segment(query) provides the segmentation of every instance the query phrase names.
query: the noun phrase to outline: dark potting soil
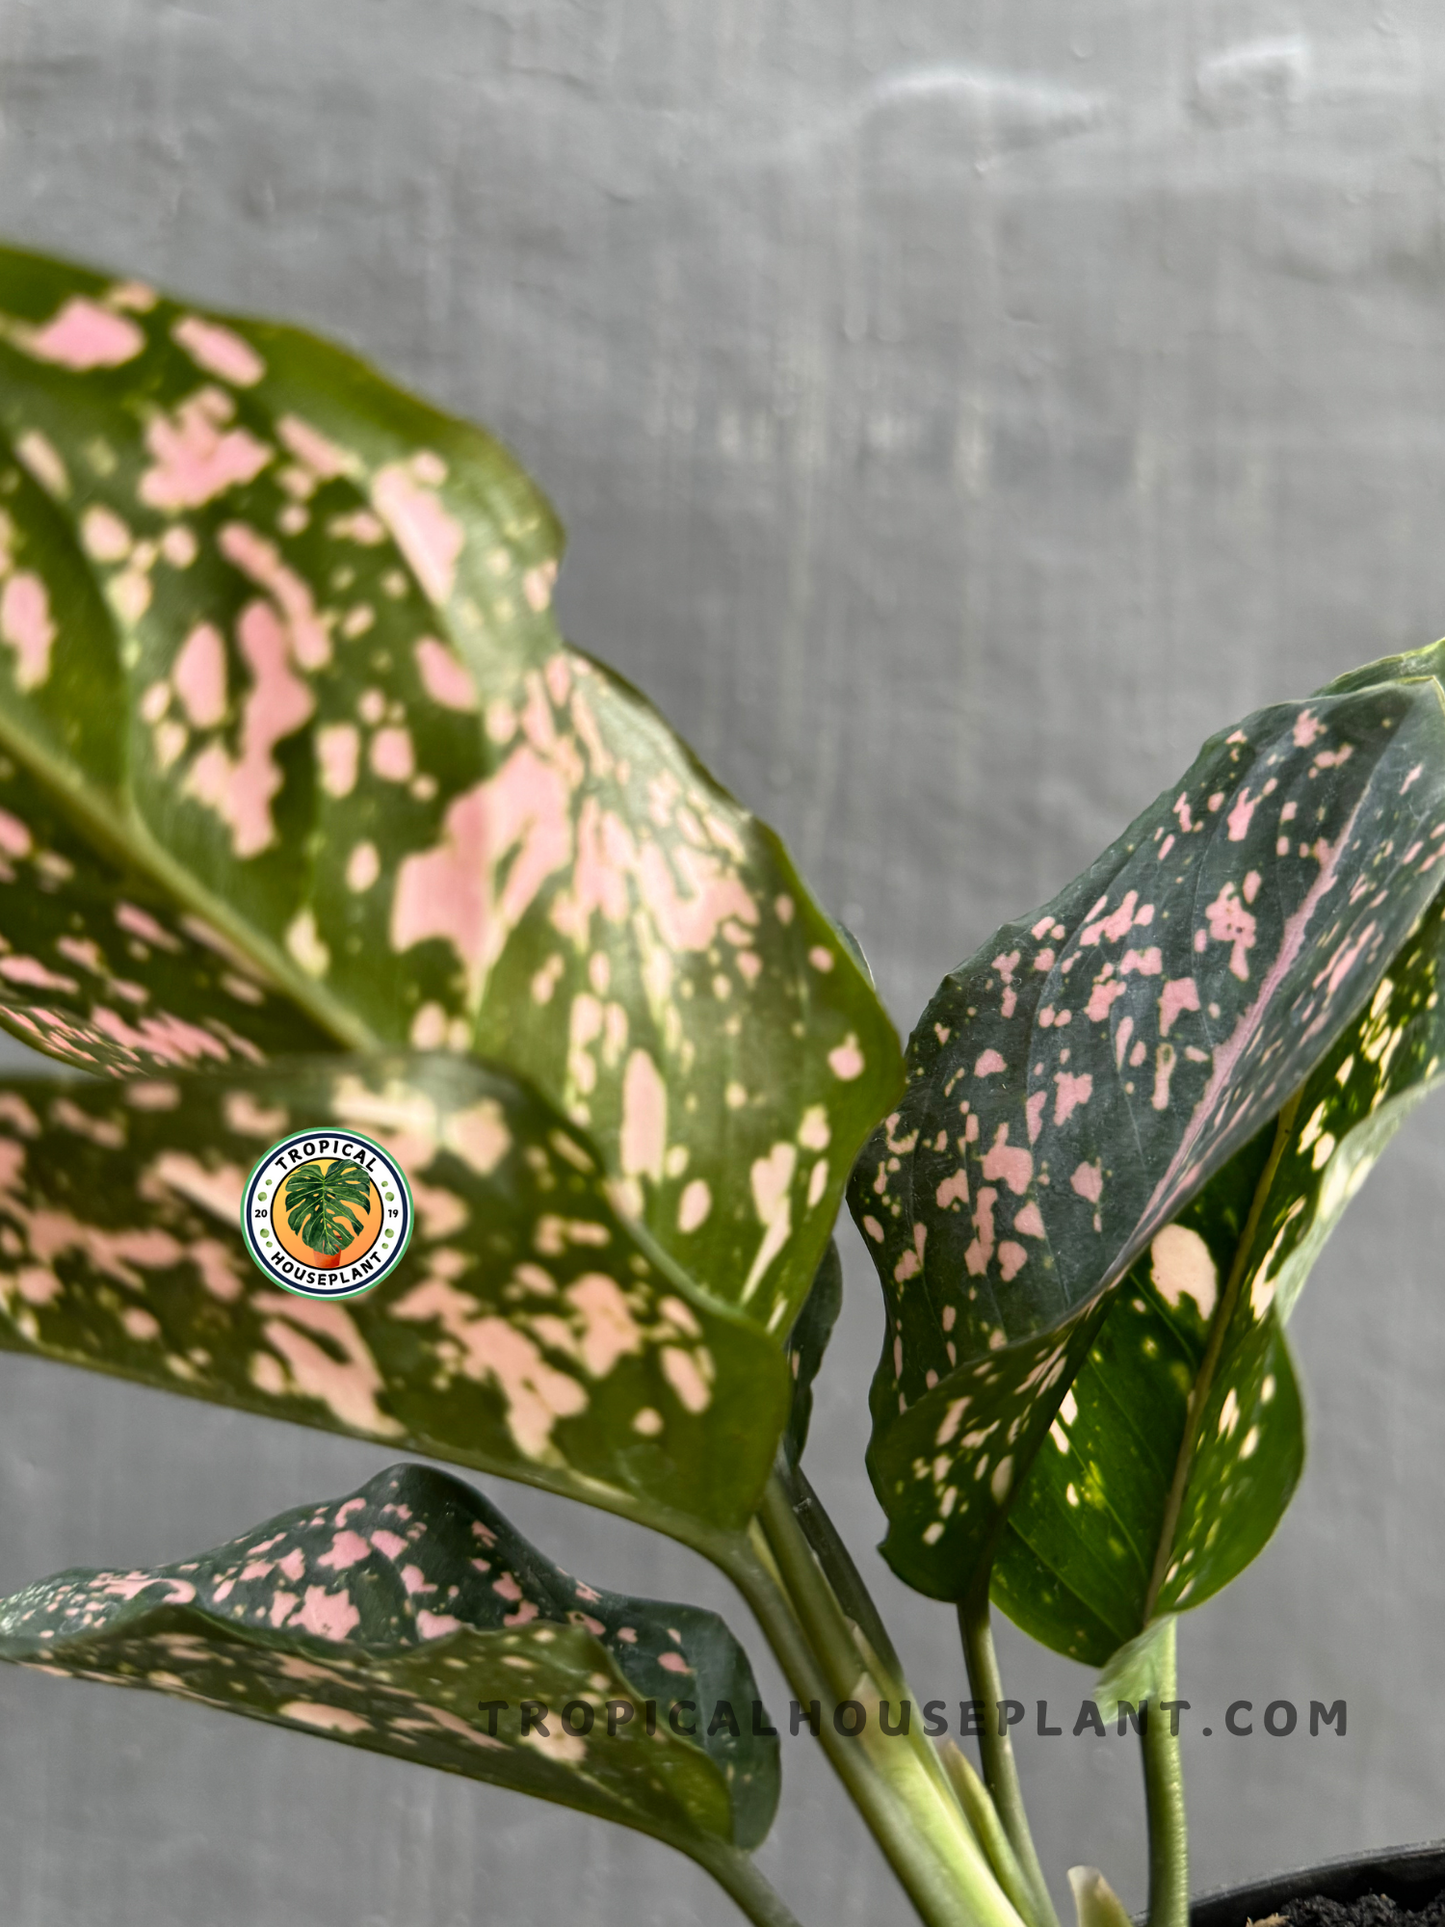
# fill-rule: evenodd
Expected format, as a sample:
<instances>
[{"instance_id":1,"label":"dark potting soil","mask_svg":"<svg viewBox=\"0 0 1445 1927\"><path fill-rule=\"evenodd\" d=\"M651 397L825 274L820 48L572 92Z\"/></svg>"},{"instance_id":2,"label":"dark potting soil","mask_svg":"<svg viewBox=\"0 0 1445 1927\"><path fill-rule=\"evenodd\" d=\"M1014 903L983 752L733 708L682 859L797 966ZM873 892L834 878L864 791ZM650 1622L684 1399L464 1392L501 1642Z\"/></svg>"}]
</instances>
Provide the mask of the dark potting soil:
<instances>
[{"instance_id":1,"label":"dark potting soil","mask_svg":"<svg viewBox=\"0 0 1445 1927\"><path fill-rule=\"evenodd\" d=\"M1284 1904L1278 1913L1252 1923L1254 1927L1327 1927L1445 1927L1445 1892L1441 1892L1418 1910L1402 1910L1388 1897L1376 1894L1366 1895L1347 1903L1321 1897L1306 1898Z\"/></svg>"}]
</instances>

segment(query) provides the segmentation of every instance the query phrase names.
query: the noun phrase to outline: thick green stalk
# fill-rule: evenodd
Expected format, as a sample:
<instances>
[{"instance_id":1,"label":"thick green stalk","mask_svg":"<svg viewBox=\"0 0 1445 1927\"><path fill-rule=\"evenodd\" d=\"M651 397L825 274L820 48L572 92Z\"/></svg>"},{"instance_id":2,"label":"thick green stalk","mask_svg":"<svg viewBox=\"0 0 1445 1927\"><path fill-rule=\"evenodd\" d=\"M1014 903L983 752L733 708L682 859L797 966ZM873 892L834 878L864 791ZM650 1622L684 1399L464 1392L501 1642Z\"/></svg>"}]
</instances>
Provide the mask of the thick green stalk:
<instances>
[{"instance_id":1,"label":"thick green stalk","mask_svg":"<svg viewBox=\"0 0 1445 1927\"><path fill-rule=\"evenodd\" d=\"M748 1600L801 1702L820 1701L820 1742L927 1927L1025 1927L992 1872L938 1763L930 1767L921 1750L925 1743L880 1735L876 1714L878 1692L850 1628L796 1520L787 1494L775 1479L767 1490L751 1542L735 1541L730 1557L715 1555ZM846 1698L873 1703L870 1723L858 1738L849 1738L833 1721L835 1705Z\"/></svg>"},{"instance_id":2,"label":"thick green stalk","mask_svg":"<svg viewBox=\"0 0 1445 1927\"><path fill-rule=\"evenodd\" d=\"M883 1698L911 1701L902 1665L882 1619L843 1540L800 1466L789 1467L780 1455L775 1479L790 1507L797 1528L821 1570L823 1589L820 1604L826 1610L840 1647L859 1655ZM936 1748L911 1721L907 1741L939 1785L967 1811L967 1806Z\"/></svg>"},{"instance_id":3,"label":"thick green stalk","mask_svg":"<svg viewBox=\"0 0 1445 1927\"><path fill-rule=\"evenodd\" d=\"M968 1818L987 1855L996 1875L1015 1908L1031 1927L1042 1927L1035 1917L1033 1896L987 1789L965 1753L950 1739L942 1749L943 1762Z\"/></svg>"},{"instance_id":4,"label":"thick green stalk","mask_svg":"<svg viewBox=\"0 0 1445 1927\"><path fill-rule=\"evenodd\" d=\"M1177 1699L1176 1620L1169 1619L1158 1648L1158 1685L1150 1702L1142 1741L1149 1834L1149 1901L1147 1927L1189 1927L1188 1848L1180 1741L1173 1728L1180 1717L1177 1710L1165 1714L1163 1705Z\"/></svg>"},{"instance_id":5,"label":"thick green stalk","mask_svg":"<svg viewBox=\"0 0 1445 1927\"><path fill-rule=\"evenodd\" d=\"M720 1842L705 1844L694 1840L683 1849L713 1876L730 1895L754 1927L800 1927L798 1920L772 1886L758 1870L750 1855Z\"/></svg>"},{"instance_id":6,"label":"thick green stalk","mask_svg":"<svg viewBox=\"0 0 1445 1927\"><path fill-rule=\"evenodd\" d=\"M858 1742L866 1753L882 1752L893 1770L900 1764L894 1756L904 1751L929 1776L948 1816L963 1834L973 1838L961 1805L936 1749L909 1716L907 1734L892 1736L882 1734L879 1701L909 1698L896 1655L885 1661L868 1634L842 1607L835 1582L805 1531L788 1484L778 1475L770 1483L759 1518L784 1583L822 1665L825 1680L837 1702L853 1696L873 1715L873 1725L865 1728ZM886 1653L894 1653L883 1631Z\"/></svg>"},{"instance_id":7,"label":"thick green stalk","mask_svg":"<svg viewBox=\"0 0 1445 1927\"><path fill-rule=\"evenodd\" d=\"M987 1576L970 1599L957 1607L972 1698L984 1703L979 1742L987 1787L1033 1898L1036 1918L1046 1927L1060 1927L1027 1820L1015 1759L1007 1728L1002 1728L997 1710L1005 1697L992 1636Z\"/></svg>"},{"instance_id":8,"label":"thick green stalk","mask_svg":"<svg viewBox=\"0 0 1445 1927\"><path fill-rule=\"evenodd\" d=\"M800 1464L790 1466L779 1456L777 1476L790 1502L797 1522L813 1551L844 1614L852 1620L880 1662L897 1682L902 1680L904 1670L884 1624L847 1547Z\"/></svg>"}]
</instances>

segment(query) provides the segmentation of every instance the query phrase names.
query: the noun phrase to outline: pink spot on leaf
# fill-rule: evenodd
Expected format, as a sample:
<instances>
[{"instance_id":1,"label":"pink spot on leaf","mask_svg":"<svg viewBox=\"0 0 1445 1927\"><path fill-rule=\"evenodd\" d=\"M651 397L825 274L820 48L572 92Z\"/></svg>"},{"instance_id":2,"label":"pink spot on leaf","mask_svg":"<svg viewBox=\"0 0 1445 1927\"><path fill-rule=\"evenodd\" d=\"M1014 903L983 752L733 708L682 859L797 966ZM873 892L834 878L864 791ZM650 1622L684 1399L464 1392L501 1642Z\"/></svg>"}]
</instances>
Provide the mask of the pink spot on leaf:
<instances>
[{"instance_id":1,"label":"pink spot on leaf","mask_svg":"<svg viewBox=\"0 0 1445 1927\"><path fill-rule=\"evenodd\" d=\"M1015 1214L1013 1228L1016 1234L1042 1239L1046 1236L1046 1229L1037 1202L1030 1201Z\"/></svg>"},{"instance_id":2,"label":"pink spot on leaf","mask_svg":"<svg viewBox=\"0 0 1445 1927\"><path fill-rule=\"evenodd\" d=\"M224 643L218 631L210 623L201 623L190 631L176 659L171 677L193 727L208 728L219 724L225 718L227 699L226 659Z\"/></svg>"},{"instance_id":3,"label":"pink spot on leaf","mask_svg":"<svg viewBox=\"0 0 1445 1927\"><path fill-rule=\"evenodd\" d=\"M409 780L416 770L411 735L405 727L393 726L379 730L370 744L369 761L373 772L382 779L393 782L404 782Z\"/></svg>"},{"instance_id":4,"label":"pink spot on leaf","mask_svg":"<svg viewBox=\"0 0 1445 1927\"><path fill-rule=\"evenodd\" d=\"M1033 1174L1033 1159L1031 1153L1021 1147L1010 1147L1008 1143L1009 1124L1002 1123L998 1126L994 1144L983 1157L982 1172L984 1177L991 1180L1003 1180L1015 1195L1024 1195Z\"/></svg>"},{"instance_id":5,"label":"pink spot on leaf","mask_svg":"<svg viewBox=\"0 0 1445 1927\"><path fill-rule=\"evenodd\" d=\"M345 1570L369 1557L372 1549L367 1540L353 1530L348 1529L336 1532L330 1549L317 1559L318 1566L335 1570ZM294 1581L301 1577L300 1571L287 1574Z\"/></svg>"},{"instance_id":6,"label":"pink spot on leaf","mask_svg":"<svg viewBox=\"0 0 1445 1927\"><path fill-rule=\"evenodd\" d=\"M549 606L557 569L555 561L550 559L526 571L523 578L523 592L529 608L540 615Z\"/></svg>"},{"instance_id":7,"label":"pink spot on leaf","mask_svg":"<svg viewBox=\"0 0 1445 1927\"><path fill-rule=\"evenodd\" d=\"M1077 1076L1066 1071L1060 1071L1055 1075L1056 1097L1054 1117L1054 1125L1064 1125L1077 1107L1087 1104L1092 1094L1092 1076L1088 1073Z\"/></svg>"},{"instance_id":8,"label":"pink spot on leaf","mask_svg":"<svg viewBox=\"0 0 1445 1927\"><path fill-rule=\"evenodd\" d=\"M1132 949L1126 952L1119 967L1121 976L1126 976L1135 972L1148 976L1161 974L1163 966L1161 950L1156 946L1151 946L1142 952Z\"/></svg>"},{"instance_id":9,"label":"pink spot on leaf","mask_svg":"<svg viewBox=\"0 0 1445 1927\"><path fill-rule=\"evenodd\" d=\"M1102 1168L1100 1163L1080 1162L1070 1178L1071 1187L1077 1194L1096 1206L1102 1194Z\"/></svg>"},{"instance_id":10,"label":"pink spot on leaf","mask_svg":"<svg viewBox=\"0 0 1445 1927\"><path fill-rule=\"evenodd\" d=\"M584 1368L595 1378L607 1377L620 1357L639 1354L643 1347L643 1334L634 1319L621 1289L614 1280L601 1273L590 1273L568 1288L563 1296L582 1322L580 1342Z\"/></svg>"},{"instance_id":11,"label":"pink spot on leaf","mask_svg":"<svg viewBox=\"0 0 1445 1927\"><path fill-rule=\"evenodd\" d=\"M74 993L79 988L76 980L51 970L38 959L22 955L0 956L0 976L10 982L38 988Z\"/></svg>"},{"instance_id":12,"label":"pink spot on leaf","mask_svg":"<svg viewBox=\"0 0 1445 1927\"><path fill-rule=\"evenodd\" d=\"M993 1253L995 1238L994 1207L998 1193L994 1187L980 1186L974 1217L975 1238L965 1251L965 1264L970 1275L978 1276L985 1272Z\"/></svg>"},{"instance_id":13,"label":"pink spot on leaf","mask_svg":"<svg viewBox=\"0 0 1445 1927\"><path fill-rule=\"evenodd\" d=\"M360 466L356 458L339 447L309 423L292 413L279 418L277 428L281 439L291 454L318 481L327 481L355 472ZM375 534L380 540L381 532L379 527Z\"/></svg>"},{"instance_id":14,"label":"pink spot on leaf","mask_svg":"<svg viewBox=\"0 0 1445 1927\"><path fill-rule=\"evenodd\" d=\"M238 641L254 682L243 704L240 757L234 760L220 740L212 743L196 758L187 775L184 791L215 811L231 830L236 856L250 858L270 846L276 837L270 804L284 782L273 752L279 742L299 729L310 717L314 705L310 689L290 672L285 636L274 612L267 603L251 602L242 613L238 625Z\"/></svg>"},{"instance_id":15,"label":"pink spot on leaf","mask_svg":"<svg viewBox=\"0 0 1445 1927\"><path fill-rule=\"evenodd\" d=\"M174 953L180 952L183 946L179 939L158 922L156 918L143 909L123 900L116 905L114 913L116 924L129 935L155 947Z\"/></svg>"},{"instance_id":16,"label":"pink spot on leaf","mask_svg":"<svg viewBox=\"0 0 1445 1927\"><path fill-rule=\"evenodd\" d=\"M235 409L231 399L215 388L206 388L179 404L172 415L158 414L145 431L145 442L155 464L140 477L138 493L147 506L170 512L202 506L232 487L253 480L270 460L273 452L243 428L226 429Z\"/></svg>"},{"instance_id":17,"label":"pink spot on leaf","mask_svg":"<svg viewBox=\"0 0 1445 1927\"><path fill-rule=\"evenodd\" d=\"M1151 1102L1154 1109L1161 1111L1168 1109L1170 1100L1170 1088L1172 1073L1176 1063L1176 1053L1173 1046L1167 1043L1162 1043L1157 1047L1155 1063L1155 1079Z\"/></svg>"},{"instance_id":18,"label":"pink spot on leaf","mask_svg":"<svg viewBox=\"0 0 1445 1927\"><path fill-rule=\"evenodd\" d=\"M665 944L673 950L704 951L714 942L719 927L731 917L751 926L759 920L756 905L739 877L727 872L715 857L684 844L674 848L673 860L687 891L679 891L666 856L658 844L648 842L640 852L639 875L642 895Z\"/></svg>"},{"instance_id":19,"label":"pink spot on leaf","mask_svg":"<svg viewBox=\"0 0 1445 1927\"><path fill-rule=\"evenodd\" d=\"M1163 987L1159 1002L1160 1037L1167 1037L1172 1025L1183 1012L1198 1012L1200 1008L1199 992L1192 976L1166 982Z\"/></svg>"},{"instance_id":20,"label":"pink spot on leaf","mask_svg":"<svg viewBox=\"0 0 1445 1927\"><path fill-rule=\"evenodd\" d=\"M273 598L285 624L287 636L298 669L314 671L329 663L333 652L325 623L317 615L312 592L304 578L282 561L275 545L243 523L229 523L222 528L219 539L220 550L231 563Z\"/></svg>"},{"instance_id":21,"label":"pink spot on leaf","mask_svg":"<svg viewBox=\"0 0 1445 1927\"><path fill-rule=\"evenodd\" d=\"M407 856L400 865L392 907L391 942L399 952L433 937L449 941L464 965L472 995L545 881L569 862L572 852L569 790L565 778L524 743L493 777L456 799L445 814L442 841L432 850ZM503 858L515 849L517 853L498 887Z\"/></svg>"},{"instance_id":22,"label":"pink spot on leaf","mask_svg":"<svg viewBox=\"0 0 1445 1927\"><path fill-rule=\"evenodd\" d=\"M1210 935L1215 941L1229 943L1232 947L1230 972L1242 981L1248 979L1249 971L1246 953L1255 946L1256 919L1240 901L1234 884L1228 881L1222 887L1216 899L1205 908Z\"/></svg>"},{"instance_id":23,"label":"pink spot on leaf","mask_svg":"<svg viewBox=\"0 0 1445 1927\"><path fill-rule=\"evenodd\" d=\"M12 334L18 345L33 357L79 372L119 366L134 358L146 345L145 333L135 322L83 297L70 297L51 320L37 328L16 327Z\"/></svg>"},{"instance_id":24,"label":"pink spot on leaf","mask_svg":"<svg viewBox=\"0 0 1445 1927\"><path fill-rule=\"evenodd\" d=\"M228 328L195 315L188 315L177 321L171 331L173 338L203 371L238 386L251 387L265 375L265 363L250 343Z\"/></svg>"},{"instance_id":25,"label":"pink spot on leaf","mask_svg":"<svg viewBox=\"0 0 1445 1927\"><path fill-rule=\"evenodd\" d=\"M326 794L338 799L349 795L355 786L359 767L360 737L354 725L347 723L326 725L317 731L315 741L321 785Z\"/></svg>"},{"instance_id":26,"label":"pink spot on leaf","mask_svg":"<svg viewBox=\"0 0 1445 1927\"><path fill-rule=\"evenodd\" d=\"M57 631L51 616L48 592L42 580L28 570L9 576L0 592L0 636L15 652L14 677L17 688L25 692L44 684L49 675L51 650Z\"/></svg>"},{"instance_id":27,"label":"pink spot on leaf","mask_svg":"<svg viewBox=\"0 0 1445 1927\"><path fill-rule=\"evenodd\" d=\"M1093 985L1085 1014L1091 1021L1098 1022L1107 1019L1112 1003L1125 993L1127 986L1117 979L1109 982L1097 982ZM1131 951L1128 956L1132 957L1136 954Z\"/></svg>"},{"instance_id":28,"label":"pink spot on leaf","mask_svg":"<svg viewBox=\"0 0 1445 1927\"><path fill-rule=\"evenodd\" d=\"M423 637L415 644L414 654L422 684L431 699L444 707L463 712L474 711L479 707L475 684L470 672L454 653L434 637Z\"/></svg>"},{"instance_id":29,"label":"pink spot on leaf","mask_svg":"<svg viewBox=\"0 0 1445 1927\"><path fill-rule=\"evenodd\" d=\"M372 486L373 506L386 524L429 599L440 604L450 598L455 582L456 567L465 540L462 526L444 507L434 492L420 485L410 467L397 462L379 470Z\"/></svg>"},{"instance_id":30,"label":"pink spot on leaf","mask_svg":"<svg viewBox=\"0 0 1445 1927\"><path fill-rule=\"evenodd\" d=\"M844 1043L827 1053L827 1062L834 1076L841 1081L852 1081L862 1074L865 1067L865 1060L854 1036L850 1034Z\"/></svg>"},{"instance_id":31,"label":"pink spot on leaf","mask_svg":"<svg viewBox=\"0 0 1445 1927\"><path fill-rule=\"evenodd\" d=\"M23 858L29 855L33 847L33 840L27 826L7 811L0 810L0 853L10 858Z\"/></svg>"},{"instance_id":32,"label":"pink spot on leaf","mask_svg":"<svg viewBox=\"0 0 1445 1927\"><path fill-rule=\"evenodd\" d=\"M1246 787L1241 792L1238 800L1227 816L1228 838L1233 842L1243 841L1248 833L1252 816L1260 800L1258 796L1251 798Z\"/></svg>"},{"instance_id":33,"label":"pink spot on leaf","mask_svg":"<svg viewBox=\"0 0 1445 1927\"><path fill-rule=\"evenodd\" d=\"M336 1594L327 1593L322 1587L308 1587L301 1610L292 1623L296 1628L308 1631L321 1638L336 1642L344 1641L360 1622L360 1615L346 1590Z\"/></svg>"},{"instance_id":34,"label":"pink spot on leaf","mask_svg":"<svg viewBox=\"0 0 1445 1927\"><path fill-rule=\"evenodd\" d=\"M620 1155L623 1172L628 1177L647 1176L655 1183L661 1183L666 1146L667 1098L665 1086L652 1058L645 1050L637 1049L629 1056L623 1080Z\"/></svg>"},{"instance_id":35,"label":"pink spot on leaf","mask_svg":"<svg viewBox=\"0 0 1445 1927\"><path fill-rule=\"evenodd\" d=\"M460 1630L463 1622L454 1616L434 1613L421 1608L416 1615L416 1623L419 1634L423 1640L437 1639Z\"/></svg>"},{"instance_id":36,"label":"pink spot on leaf","mask_svg":"<svg viewBox=\"0 0 1445 1927\"><path fill-rule=\"evenodd\" d=\"M969 1187L965 1168L961 1165L952 1175L942 1181L937 1188L935 1200L936 1206L941 1212L956 1204L965 1206L969 1200Z\"/></svg>"}]
</instances>

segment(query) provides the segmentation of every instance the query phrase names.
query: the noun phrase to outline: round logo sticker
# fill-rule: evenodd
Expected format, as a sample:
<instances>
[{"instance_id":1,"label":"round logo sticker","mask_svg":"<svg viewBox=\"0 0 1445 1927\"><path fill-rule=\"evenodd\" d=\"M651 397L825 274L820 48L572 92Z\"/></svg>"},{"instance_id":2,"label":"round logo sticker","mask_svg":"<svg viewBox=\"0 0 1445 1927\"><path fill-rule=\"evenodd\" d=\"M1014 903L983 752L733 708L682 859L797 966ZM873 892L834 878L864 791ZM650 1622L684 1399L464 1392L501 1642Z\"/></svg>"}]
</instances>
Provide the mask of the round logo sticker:
<instances>
[{"instance_id":1,"label":"round logo sticker","mask_svg":"<svg viewBox=\"0 0 1445 1927\"><path fill-rule=\"evenodd\" d=\"M366 1291L388 1275L405 1252L413 1227L413 1204L406 1177L395 1159L378 1144L356 1133L337 1134L333 1129L295 1132L276 1143L254 1167L244 1193L241 1215L242 1234L257 1265L273 1282L294 1293L319 1298L349 1297Z\"/></svg>"}]
</instances>

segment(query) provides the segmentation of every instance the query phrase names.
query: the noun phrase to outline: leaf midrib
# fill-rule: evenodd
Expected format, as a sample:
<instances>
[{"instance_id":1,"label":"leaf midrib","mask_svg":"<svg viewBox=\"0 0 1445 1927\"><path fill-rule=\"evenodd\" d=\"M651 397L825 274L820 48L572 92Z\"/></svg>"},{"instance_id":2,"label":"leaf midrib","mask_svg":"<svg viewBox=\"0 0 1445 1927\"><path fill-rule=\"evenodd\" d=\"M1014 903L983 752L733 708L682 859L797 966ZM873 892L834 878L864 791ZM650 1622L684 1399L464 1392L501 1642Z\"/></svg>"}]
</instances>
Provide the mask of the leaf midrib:
<instances>
[{"instance_id":1,"label":"leaf midrib","mask_svg":"<svg viewBox=\"0 0 1445 1927\"><path fill-rule=\"evenodd\" d=\"M119 834L89 785L36 745L0 703L0 748L15 756L50 793L86 839L124 869L138 869L189 912L213 926L252 965L344 1049L377 1049L383 1041L360 1019L300 972L278 947L198 881L190 871L158 843L126 794L113 799L123 818L125 834Z\"/></svg>"},{"instance_id":2,"label":"leaf midrib","mask_svg":"<svg viewBox=\"0 0 1445 1927\"><path fill-rule=\"evenodd\" d=\"M1204 1356L1190 1394L1185 1427L1165 1509L1146 1596L1143 1623L1147 1628L1166 1578L1198 1442L1202 1419L1255 1241L1260 1219L1284 1153L1291 1139L1303 1085L1279 1112L1273 1145L1259 1176L1224 1291L1215 1309Z\"/></svg>"}]
</instances>

